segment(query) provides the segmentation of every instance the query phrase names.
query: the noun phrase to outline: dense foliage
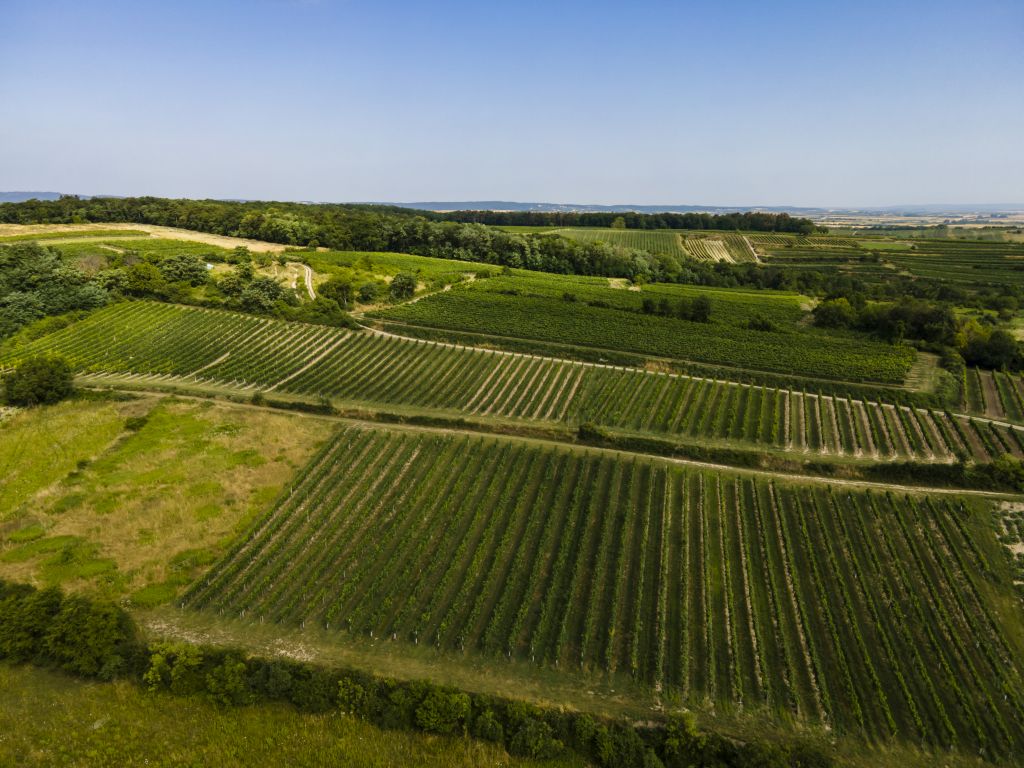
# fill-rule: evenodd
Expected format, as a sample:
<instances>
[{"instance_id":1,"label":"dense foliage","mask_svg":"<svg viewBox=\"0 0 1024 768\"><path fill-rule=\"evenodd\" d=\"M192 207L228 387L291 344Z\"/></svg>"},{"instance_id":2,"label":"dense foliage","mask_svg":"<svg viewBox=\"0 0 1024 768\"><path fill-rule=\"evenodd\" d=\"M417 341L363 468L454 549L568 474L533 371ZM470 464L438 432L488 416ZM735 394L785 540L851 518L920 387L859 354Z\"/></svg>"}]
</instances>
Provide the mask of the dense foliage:
<instances>
[{"instance_id":1,"label":"dense foliage","mask_svg":"<svg viewBox=\"0 0 1024 768\"><path fill-rule=\"evenodd\" d=\"M815 324L820 327L847 329L854 328L868 332L896 344L908 338L937 348L950 347L956 349L966 363L990 369L1020 370L1024 363L1021 345L1010 332L990 324L983 324L972 318L958 319L951 305L909 298L893 304L868 303L858 294L853 301L844 296L830 298L817 305L813 311Z\"/></svg>"},{"instance_id":2,"label":"dense foliage","mask_svg":"<svg viewBox=\"0 0 1024 768\"><path fill-rule=\"evenodd\" d=\"M37 590L31 586L0 581L0 659L57 667L78 676L108 680L130 673L139 667L144 655L133 623L124 611L112 603L65 595L56 588Z\"/></svg>"},{"instance_id":3,"label":"dense foliage","mask_svg":"<svg viewBox=\"0 0 1024 768\"><path fill-rule=\"evenodd\" d=\"M807 234L826 230L816 227L810 219L793 217L785 213L779 214L755 211L718 214L699 212L676 213L596 212L475 211L457 211L440 214L444 220L502 226L561 227L607 227L627 229L653 230L660 229L780 232Z\"/></svg>"},{"instance_id":4,"label":"dense foliage","mask_svg":"<svg viewBox=\"0 0 1024 768\"><path fill-rule=\"evenodd\" d=\"M24 326L46 316L102 306L107 300L107 293L65 259L58 250L27 242L17 242L9 245L0 245L0 339L13 334Z\"/></svg>"},{"instance_id":5,"label":"dense foliage","mask_svg":"<svg viewBox=\"0 0 1024 768\"><path fill-rule=\"evenodd\" d=\"M3 375L0 379L0 401L17 406L31 406L56 403L70 395L73 390L73 371L63 358L48 356L29 357L19 363L13 370Z\"/></svg>"},{"instance_id":6,"label":"dense foliage","mask_svg":"<svg viewBox=\"0 0 1024 768\"><path fill-rule=\"evenodd\" d=\"M504 265L558 273L605 275L650 280L671 280L683 273L679 259L667 255L620 247L601 242L580 242L560 237L509 233L477 223L463 223L446 219L446 215L384 206L176 200L157 198L90 198L64 197L59 200L0 205L0 222L17 223L131 222L171 226L300 246L326 246L337 250L393 251ZM678 222L669 218L651 219L652 225L678 224L730 230L743 226L772 231L801 231L811 224L783 215L748 213L716 217L703 214L685 214Z\"/></svg>"}]
</instances>

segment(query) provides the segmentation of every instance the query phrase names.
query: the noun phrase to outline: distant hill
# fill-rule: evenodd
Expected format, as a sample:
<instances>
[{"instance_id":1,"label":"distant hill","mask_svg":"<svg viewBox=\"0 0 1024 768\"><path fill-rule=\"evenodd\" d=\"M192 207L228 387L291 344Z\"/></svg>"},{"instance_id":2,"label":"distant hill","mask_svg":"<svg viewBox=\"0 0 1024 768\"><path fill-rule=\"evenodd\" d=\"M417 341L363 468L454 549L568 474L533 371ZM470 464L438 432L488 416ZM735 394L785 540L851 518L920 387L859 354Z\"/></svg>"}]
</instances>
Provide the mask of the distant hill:
<instances>
[{"instance_id":1,"label":"distant hill","mask_svg":"<svg viewBox=\"0 0 1024 768\"><path fill-rule=\"evenodd\" d=\"M756 211L771 213L786 213L799 217L817 218L828 215L843 214L920 216L1014 213L1024 212L1024 203L985 204L917 204L836 208L788 206L733 206L664 204L660 205L618 204L607 205L539 202L522 202L495 200L477 200L473 201L434 201L400 202L380 201L361 203L367 205L379 205L438 212L456 211L561 212L595 213L599 212L622 213L634 212L644 214L667 213L700 213L723 214ZM44 191L0 191L0 203L8 202L15 203L33 199L42 200L57 200L63 193ZM256 202L246 198L229 198L223 202ZM95 195L92 197L120 197L116 195ZM78 195L83 199L89 199L90 195Z\"/></svg>"},{"instance_id":2,"label":"distant hill","mask_svg":"<svg viewBox=\"0 0 1024 768\"><path fill-rule=\"evenodd\" d=\"M439 201L378 203L421 210L437 211L474 210L542 212L589 212L684 213L696 212L713 213L733 213L754 210L777 213L785 212L802 215L827 213L826 209L818 208L804 208L788 206L724 206L702 205L647 205L625 204L605 205L587 204L492 201Z\"/></svg>"},{"instance_id":3,"label":"distant hill","mask_svg":"<svg viewBox=\"0 0 1024 768\"><path fill-rule=\"evenodd\" d=\"M8 192L0 192L0 203L5 202L21 202L34 199L41 200L56 200L61 197L61 193L42 191L10 191Z\"/></svg>"}]
</instances>

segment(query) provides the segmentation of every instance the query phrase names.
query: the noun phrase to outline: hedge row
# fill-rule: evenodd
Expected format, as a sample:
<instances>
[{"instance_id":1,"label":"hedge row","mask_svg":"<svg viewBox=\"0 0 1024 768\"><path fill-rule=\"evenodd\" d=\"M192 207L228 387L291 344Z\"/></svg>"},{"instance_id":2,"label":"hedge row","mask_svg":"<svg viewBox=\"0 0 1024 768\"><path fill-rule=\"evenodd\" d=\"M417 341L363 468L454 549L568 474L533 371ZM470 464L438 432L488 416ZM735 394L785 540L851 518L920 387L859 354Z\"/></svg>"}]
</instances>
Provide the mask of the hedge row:
<instances>
[{"instance_id":1,"label":"hedge row","mask_svg":"<svg viewBox=\"0 0 1024 768\"><path fill-rule=\"evenodd\" d=\"M631 768L710 766L726 768L825 767L831 760L805 744L739 744L715 734L698 732L689 718L642 725L593 717L577 712L538 707L498 697L465 692L420 681L396 681L352 670L333 669L287 660L252 657L236 650L177 643L143 643L130 616L115 604L66 595L54 588L41 590L0 580L0 659L56 667L77 676L103 680L125 677L136 679L153 691L207 697L224 706L243 706L272 701L286 702L305 712L324 712L338 709L383 728L413 730L452 736L471 736L503 745L511 754L544 759L572 749L600 766Z\"/></svg>"}]
</instances>

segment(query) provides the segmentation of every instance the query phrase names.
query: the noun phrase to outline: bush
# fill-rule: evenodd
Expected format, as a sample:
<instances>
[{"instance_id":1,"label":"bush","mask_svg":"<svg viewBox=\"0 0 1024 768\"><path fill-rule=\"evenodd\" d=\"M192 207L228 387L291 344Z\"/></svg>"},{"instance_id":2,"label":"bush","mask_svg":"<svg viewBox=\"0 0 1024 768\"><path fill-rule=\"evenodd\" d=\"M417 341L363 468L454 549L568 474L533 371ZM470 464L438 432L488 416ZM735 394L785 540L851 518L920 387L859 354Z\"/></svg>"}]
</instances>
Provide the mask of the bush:
<instances>
[{"instance_id":1,"label":"bush","mask_svg":"<svg viewBox=\"0 0 1024 768\"><path fill-rule=\"evenodd\" d=\"M37 590L31 586L11 584L0 580L0 657L16 662L30 662L57 666L70 673L85 677L109 679L131 672L143 651L130 617L115 604L78 597L66 597L56 588Z\"/></svg>"},{"instance_id":2,"label":"bush","mask_svg":"<svg viewBox=\"0 0 1024 768\"><path fill-rule=\"evenodd\" d=\"M326 712L332 708L336 700L337 683L336 678L326 670L314 667L303 667L298 674L294 675L290 693L290 701L300 710L306 712Z\"/></svg>"},{"instance_id":3,"label":"bush","mask_svg":"<svg viewBox=\"0 0 1024 768\"><path fill-rule=\"evenodd\" d=\"M480 713L474 722L473 731L473 736L479 739L501 744L504 738L504 729L499 719L492 710L488 709Z\"/></svg>"},{"instance_id":4,"label":"bush","mask_svg":"<svg viewBox=\"0 0 1024 768\"><path fill-rule=\"evenodd\" d=\"M542 759L555 757L564 750L561 742L555 739L551 728L548 724L539 719L531 717L524 720L509 740L508 747L509 754L525 757Z\"/></svg>"},{"instance_id":5,"label":"bush","mask_svg":"<svg viewBox=\"0 0 1024 768\"><path fill-rule=\"evenodd\" d=\"M358 715L364 713L367 700L367 695L364 687L353 679L349 677L343 677L339 680L338 687L338 704L342 711L348 714Z\"/></svg>"},{"instance_id":6,"label":"bush","mask_svg":"<svg viewBox=\"0 0 1024 768\"><path fill-rule=\"evenodd\" d=\"M746 326L749 330L770 332L777 330L775 323L767 317L763 315L758 315L747 322Z\"/></svg>"},{"instance_id":7,"label":"bush","mask_svg":"<svg viewBox=\"0 0 1024 768\"><path fill-rule=\"evenodd\" d=\"M471 703L468 695L454 691L447 691L436 689L429 692L417 709L415 716L416 724L425 731L445 735L449 735L465 731L465 724L470 715Z\"/></svg>"},{"instance_id":8,"label":"bush","mask_svg":"<svg viewBox=\"0 0 1024 768\"><path fill-rule=\"evenodd\" d=\"M39 356L25 360L3 378L4 399L9 405L28 406L57 403L70 395L73 390L73 373L68 363L60 357Z\"/></svg>"},{"instance_id":9,"label":"bush","mask_svg":"<svg viewBox=\"0 0 1024 768\"><path fill-rule=\"evenodd\" d=\"M247 673L247 666L245 660L238 656L229 654L206 675L206 689L215 702L224 706L236 706L250 704L255 701L255 697L250 689Z\"/></svg>"},{"instance_id":10,"label":"bush","mask_svg":"<svg viewBox=\"0 0 1024 768\"><path fill-rule=\"evenodd\" d=\"M378 287L376 283L372 282L367 282L360 286L357 294L359 302L365 304L373 303L376 299L378 295Z\"/></svg>"},{"instance_id":11,"label":"bush","mask_svg":"<svg viewBox=\"0 0 1024 768\"><path fill-rule=\"evenodd\" d=\"M64 597L60 610L49 623L45 639L45 652L58 666L79 676L111 679L124 671L126 659L137 644L133 623L124 611L112 603L95 602L79 596Z\"/></svg>"}]
</instances>

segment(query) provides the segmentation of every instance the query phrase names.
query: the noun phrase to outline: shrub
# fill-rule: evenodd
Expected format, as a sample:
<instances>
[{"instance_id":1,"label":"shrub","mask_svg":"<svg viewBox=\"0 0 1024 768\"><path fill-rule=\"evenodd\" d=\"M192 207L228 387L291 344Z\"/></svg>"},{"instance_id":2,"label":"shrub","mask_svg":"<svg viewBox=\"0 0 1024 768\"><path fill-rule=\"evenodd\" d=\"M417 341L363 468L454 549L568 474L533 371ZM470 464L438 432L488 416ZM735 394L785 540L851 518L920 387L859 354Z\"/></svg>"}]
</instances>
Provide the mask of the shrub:
<instances>
[{"instance_id":1,"label":"shrub","mask_svg":"<svg viewBox=\"0 0 1024 768\"><path fill-rule=\"evenodd\" d=\"M4 393L6 402L11 405L28 406L56 403L70 395L73 390L73 375L69 364L60 357L41 356L26 359L3 378Z\"/></svg>"},{"instance_id":2,"label":"shrub","mask_svg":"<svg viewBox=\"0 0 1024 768\"><path fill-rule=\"evenodd\" d=\"M290 663L273 660L250 659L249 664L249 685L251 690L258 695L271 700L288 700L293 681Z\"/></svg>"},{"instance_id":3,"label":"shrub","mask_svg":"<svg viewBox=\"0 0 1024 768\"><path fill-rule=\"evenodd\" d=\"M372 282L367 282L359 287L357 295L360 303L368 304L373 302L376 300L378 293L378 286Z\"/></svg>"},{"instance_id":4,"label":"shrub","mask_svg":"<svg viewBox=\"0 0 1024 768\"><path fill-rule=\"evenodd\" d=\"M250 688L247 676L247 666L244 659L228 653L225 658L206 675L206 689L215 702L224 706L236 706L254 703L255 698Z\"/></svg>"},{"instance_id":5,"label":"shrub","mask_svg":"<svg viewBox=\"0 0 1024 768\"><path fill-rule=\"evenodd\" d=\"M539 719L531 717L524 720L510 738L508 745L508 750L510 754L518 756L543 759L557 756L563 749L562 743L555 739L551 728L548 724Z\"/></svg>"},{"instance_id":6,"label":"shrub","mask_svg":"<svg viewBox=\"0 0 1024 768\"><path fill-rule=\"evenodd\" d=\"M332 708L336 699L337 683L335 678L332 674L325 670L313 667L302 667L298 674L294 675L290 693L290 701L300 710L306 712L325 712Z\"/></svg>"},{"instance_id":7,"label":"shrub","mask_svg":"<svg viewBox=\"0 0 1024 768\"><path fill-rule=\"evenodd\" d=\"M463 693L436 689L429 692L417 709L415 715L416 724L423 730L444 735L449 735L465 730L465 724L470 715L471 707L469 696Z\"/></svg>"},{"instance_id":8,"label":"shrub","mask_svg":"<svg viewBox=\"0 0 1024 768\"><path fill-rule=\"evenodd\" d=\"M50 658L65 670L81 676L109 679L124 671L125 661L136 641L134 627L128 615L113 603L96 602L77 596L70 596L63 599L60 611L50 620L45 639L45 651Z\"/></svg>"},{"instance_id":9,"label":"shrub","mask_svg":"<svg viewBox=\"0 0 1024 768\"><path fill-rule=\"evenodd\" d=\"M361 684L349 677L342 677L338 683L338 704L342 711L348 714L363 714L367 699L366 690Z\"/></svg>"},{"instance_id":10,"label":"shrub","mask_svg":"<svg viewBox=\"0 0 1024 768\"><path fill-rule=\"evenodd\" d=\"M504 730L500 721L492 710L488 709L480 713L476 719L473 726L473 736L480 739L497 743L501 743L504 738Z\"/></svg>"}]
</instances>

